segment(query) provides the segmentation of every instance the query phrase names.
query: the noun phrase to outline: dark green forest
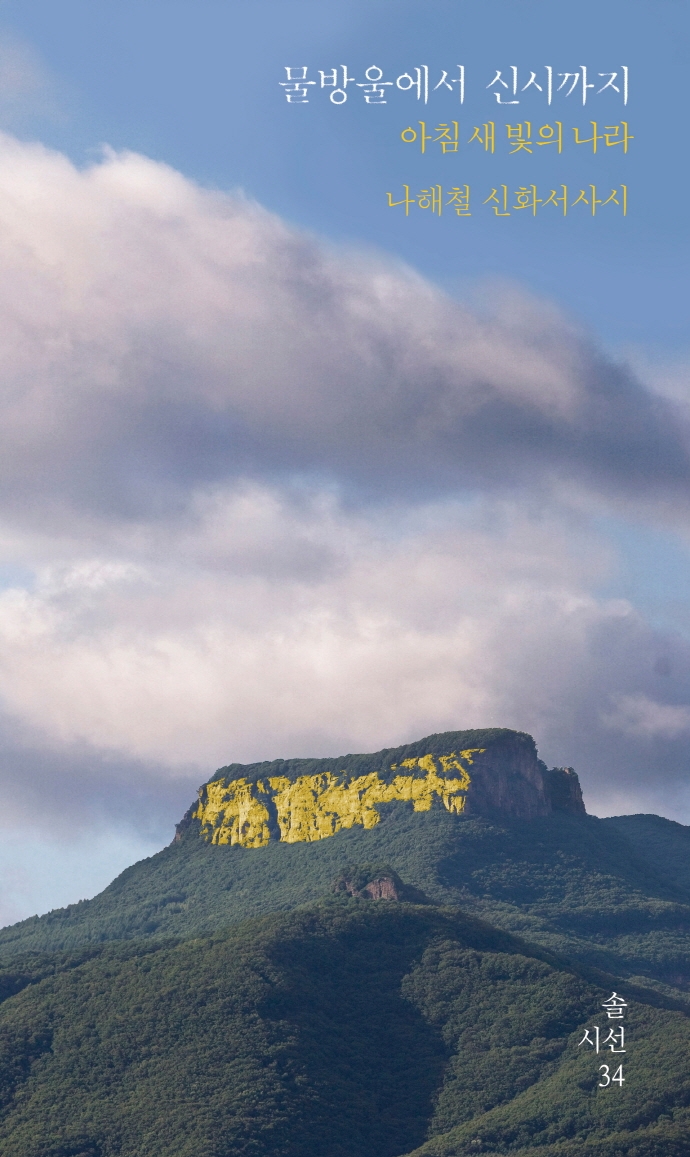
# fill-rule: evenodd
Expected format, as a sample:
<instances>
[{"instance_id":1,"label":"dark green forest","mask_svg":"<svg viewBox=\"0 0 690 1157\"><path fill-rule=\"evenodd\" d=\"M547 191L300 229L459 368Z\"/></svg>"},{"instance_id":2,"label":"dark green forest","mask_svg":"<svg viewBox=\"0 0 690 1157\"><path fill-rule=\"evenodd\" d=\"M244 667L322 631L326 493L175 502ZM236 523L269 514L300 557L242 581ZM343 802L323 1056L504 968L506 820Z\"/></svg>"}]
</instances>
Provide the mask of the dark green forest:
<instances>
[{"instance_id":1,"label":"dark green forest","mask_svg":"<svg viewBox=\"0 0 690 1157\"><path fill-rule=\"evenodd\" d=\"M418 814L405 805L383 806L383 821L370 832L358 827L313 844L271 844L259 850L207 845L192 836L127 869L99 897L0 930L0 961L26 951L53 952L120 939L211 934L229 923L274 911L288 911L322 897L344 865L384 861L436 903L454 906L560 954L683 999L690 986L690 828L651 815L610 819L556 814L527 822L508 818L456 818L440 808Z\"/></svg>"},{"instance_id":2,"label":"dark green forest","mask_svg":"<svg viewBox=\"0 0 690 1157\"><path fill-rule=\"evenodd\" d=\"M450 908L334 897L292 912L255 918L213 936L174 942L123 943L52 958L25 957L14 976L24 987L0 1006L0 1047L2 1058L0 1153L20 1157L224 1157L264 1153L284 1157L393 1157L487 1152L650 1157L687 1155L690 1133L689 1021L670 1000L627 990L625 1084L599 1088L599 1064L611 1058L577 1046L586 1025L607 1023L601 1005L611 990L538 949Z\"/></svg>"}]
</instances>

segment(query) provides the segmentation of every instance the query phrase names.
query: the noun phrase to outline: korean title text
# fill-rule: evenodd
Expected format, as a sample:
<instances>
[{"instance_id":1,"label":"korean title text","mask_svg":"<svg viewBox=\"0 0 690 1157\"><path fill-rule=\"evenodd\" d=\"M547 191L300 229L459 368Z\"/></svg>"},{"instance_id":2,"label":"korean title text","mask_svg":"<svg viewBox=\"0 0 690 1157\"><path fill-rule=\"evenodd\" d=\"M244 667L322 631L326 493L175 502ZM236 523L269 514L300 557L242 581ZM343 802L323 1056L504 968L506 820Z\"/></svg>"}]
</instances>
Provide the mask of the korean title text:
<instances>
[{"instance_id":1,"label":"korean title text","mask_svg":"<svg viewBox=\"0 0 690 1157\"><path fill-rule=\"evenodd\" d=\"M609 999L601 1003L609 1022L621 1022L614 1025L609 1024L602 1027L596 1025L586 1029L578 1047L592 1048L596 1056L609 1052L617 1057L625 1054L625 1030L622 1023L627 1007L626 1001L614 991ZM625 1080L623 1073L623 1064L611 1057L610 1062L599 1065L600 1078L598 1082L598 1088L607 1088L617 1086L621 1089Z\"/></svg>"},{"instance_id":2,"label":"korean title text","mask_svg":"<svg viewBox=\"0 0 690 1157\"><path fill-rule=\"evenodd\" d=\"M424 155L427 151L445 154L453 154L463 150L466 144L492 154L496 151L498 130L498 148L509 155L532 154L537 150L547 146L560 156L564 148L588 145L593 155L617 146L623 154L627 154L634 135L629 132L629 123L624 120L612 125L601 125L596 121L590 121L588 127L571 126L572 139L566 130L565 139L563 122L559 120L539 126L528 120L513 124L498 125L492 120L480 126L466 126L464 133L460 121L441 122L432 128L433 122L416 121L417 127L409 125L400 132L400 139L406 144L414 144ZM432 144L439 147L435 150L431 149ZM500 131L502 126L505 130L505 135Z\"/></svg>"},{"instance_id":3,"label":"korean title text","mask_svg":"<svg viewBox=\"0 0 690 1157\"><path fill-rule=\"evenodd\" d=\"M628 185L623 184L609 191L597 189L597 185L589 185L582 189L574 190L563 184L554 189L539 190L536 184L522 185L514 190L506 183L482 189L478 195L480 212L492 212L497 217L509 217L515 212L526 211L533 216L556 212L565 218L571 209L595 218L600 208L617 206L614 211L627 216ZM411 186L404 184L400 194L386 193L388 208L400 209L409 217L411 208L426 210L440 217L445 211L455 212L457 217L470 217L475 200L470 184L445 187L440 184L431 185L412 194Z\"/></svg>"},{"instance_id":4,"label":"korean title text","mask_svg":"<svg viewBox=\"0 0 690 1157\"><path fill-rule=\"evenodd\" d=\"M402 92L426 105L432 99L452 96L460 105L464 103L471 80L462 64L432 71L428 65L416 65L390 79L384 78L384 70L375 63L366 68L360 78L350 74L349 66L343 64L310 72L310 65L285 65L286 79L279 81L288 104L307 104L318 93L335 105L344 105L352 94L368 105L387 104L391 98L399 99ZM556 105L570 98L584 106L593 100L603 101L612 98L626 107L629 94L629 67L623 64L603 72L582 64L560 72L551 65L540 66L536 70L520 68L516 65L494 69L492 78L473 78L472 90L489 93L498 105L518 106L532 95L547 106Z\"/></svg>"}]
</instances>

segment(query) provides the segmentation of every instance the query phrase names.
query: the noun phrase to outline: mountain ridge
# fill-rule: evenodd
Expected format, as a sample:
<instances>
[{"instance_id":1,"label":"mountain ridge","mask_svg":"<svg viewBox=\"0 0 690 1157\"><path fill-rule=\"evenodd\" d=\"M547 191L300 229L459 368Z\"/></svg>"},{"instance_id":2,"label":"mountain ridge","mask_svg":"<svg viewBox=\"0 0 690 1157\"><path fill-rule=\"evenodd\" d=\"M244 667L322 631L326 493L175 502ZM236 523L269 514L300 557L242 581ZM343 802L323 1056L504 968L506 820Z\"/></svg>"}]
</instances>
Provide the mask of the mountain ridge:
<instances>
[{"instance_id":1,"label":"mountain ridge","mask_svg":"<svg viewBox=\"0 0 690 1157\"><path fill-rule=\"evenodd\" d=\"M180 841L192 834L213 843L257 848L273 840L288 842L314 842L357 824L370 829L380 821L380 805L396 802L411 802L415 811L428 811L438 801L453 814L484 815L500 812L529 820L558 811L586 814L578 777L572 768L548 768L539 758L532 736L504 728L436 733L414 742L368 754L352 754L335 758L274 760L244 765L235 763L219 769L199 790L199 798L177 826L175 840Z\"/></svg>"},{"instance_id":2,"label":"mountain ridge","mask_svg":"<svg viewBox=\"0 0 690 1157\"><path fill-rule=\"evenodd\" d=\"M223 767L207 783L257 782L276 771L293 782L337 773L355 783L373 775L394 781L406 759L417 761L409 769L410 799L376 803L376 822L368 827L356 822L318 838L292 841L272 838L258 848L212 841L189 809L171 846L127 869L97 897L0 930L0 963L25 952L70 951L111 941L212 934L218 928L272 911L288 911L322 898L348 864L387 863L405 882L436 903L452 905L567 958L687 1002L690 991L690 829L661 818L639 816L602 819L587 815L571 769L548 769L538 757L533 737L506 729L441 733L382 752L323 760L296 760ZM448 810L438 793L419 811L411 794L428 782L429 771L418 764L432 755L435 777L447 784L442 759L475 748L474 752L462 810ZM506 801L505 786L516 785L521 812L525 787L544 813L528 819L495 804ZM568 788L564 811L553 781ZM459 772L448 765L448 778L458 780Z\"/></svg>"},{"instance_id":3,"label":"mountain ridge","mask_svg":"<svg viewBox=\"0 0 690 1157\"><path fill-rule=\"evenodd\" d=\"M96 897L0 930L0 1157L463 1157L484 1152L516 1157L685 1157L690 1150L690 1082L685 1073L690 1034L690 828L652 815L599 818L586 814L575 772L542 764L531 736L506 730L444 733L370 755L227 766L202 786L200 799L219 804L214 822L189 810L170 846L127 869ZM599 1056L585 1046L591 1025L606 1025L601 1005L614 992L625 995L624 1057ZM621 1085L601 1087L601 1060L620 1064Z\"/></svg>"}]
</instances>

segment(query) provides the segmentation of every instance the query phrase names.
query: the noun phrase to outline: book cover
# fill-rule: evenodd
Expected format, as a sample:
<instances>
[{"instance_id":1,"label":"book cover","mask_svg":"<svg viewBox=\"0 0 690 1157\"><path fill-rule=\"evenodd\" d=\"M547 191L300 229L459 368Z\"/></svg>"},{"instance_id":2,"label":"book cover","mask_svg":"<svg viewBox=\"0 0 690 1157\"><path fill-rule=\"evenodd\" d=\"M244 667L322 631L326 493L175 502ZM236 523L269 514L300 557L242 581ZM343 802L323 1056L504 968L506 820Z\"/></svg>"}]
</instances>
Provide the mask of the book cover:
<instances>
[{"instance_id":1,"label":"book cover","mask_svg":"<svg viewBox=\"0 0 690 1157\"><path fill-rule=\"evenodd\" d=\"M681 110L686 14L678 3L587 3L571 11L551 2L152 3L6 3L3 8L5 387L4 702L8 815L20 807L21 842L47 839L67 876L45 902L71 897L82 853L59 851L62 829L87 830L95 880L157 843L210 767L235 759L372 749L458 726L508 725L534 733L546 760L577 766L592 813L647 811L687 820L688 656L686 641L685 422L686 263Z\"/></svg>"},{"instance_id":2,"label":"book cover","mask_svg":"<svg viewBox=\"0 0 690 1157\"><path fill-rule=\"evenodd\" d=\"M689 982L683 867L689 817L690 657L688 606L687 152L684 137L688 10L675 0L584 0L575 7L539 0L7 0L0 9L0 329L2 340L0 660L3 926L96 896L124 869L167 846L179 821L186 856L195 822L216 846L314 841L346 827L363 868L340 877L340 892L456 904L460 894L403 872L391 842L370 855L359 839L398 803L446 820L465 805L437 784L459 754L441 745L346 770L374 802L359 814L330 765L280 768L266 788L254 765L401 749L425 736L503 729L534 737L542 764L506 763L507 775L531 775L540 803L514 805L512 816L579 815L569 769L576 769L588 815L604 821L587 871L615 856L623 891L597 898L579 983L612 988L596 1029L613 1055L625 1016L646 986L662 1004L648 1015L680 1017ZM514 1151L527 1154L537 1126L488 1125L475 1139L442 1107L437 1122L334 1148L325 1116L315 1153L341 1155ZM507 877L467 903L475 916L564 954L563 912L525 909L522 929ZM677 1053L660 1061L659 1113L637 1124L656 1134L610 1140L628 1119L609 1120L587 1154L686 1152L687 1135L663 1121L663 1082L677 1079ZM128 1141L80 1124L44 1153L129 1154ZM633 916L668 937L657 949L610 948L640 887L646 914ZM233 882L241 912L251 888L287 910L277 859L268 873ZM315 802L326 786L342 793L325 818L297 817L299 791ZM126 919L97 907L89 939L124 939ZM570 1154L565 1110L533 1152ZM166 876L156 903L177 919L189 896ZM143 907L131 918L142 936L179 927ZM310 901L314 864L297 853L301 902ZM13 1116L0 1138L16 1154L22 1127ZM23 938L22 951L57 952L57 940ZM146 1152L182 1152L179 1129ZM285 1138L256 1152L293 1154ZM203 1152L223 1154L210 1125ZM345 868L320 850L326 875ZM82 942L69 930L59 951ZM529 855L514 833L516 862ZM583 1040L598 1059L600 1036ZM472 758L453 767L472 778ZM574 835L561 861L579 854ZM683 1100L672 1093L668 1121Z\"/></svg>"}]
</instances>

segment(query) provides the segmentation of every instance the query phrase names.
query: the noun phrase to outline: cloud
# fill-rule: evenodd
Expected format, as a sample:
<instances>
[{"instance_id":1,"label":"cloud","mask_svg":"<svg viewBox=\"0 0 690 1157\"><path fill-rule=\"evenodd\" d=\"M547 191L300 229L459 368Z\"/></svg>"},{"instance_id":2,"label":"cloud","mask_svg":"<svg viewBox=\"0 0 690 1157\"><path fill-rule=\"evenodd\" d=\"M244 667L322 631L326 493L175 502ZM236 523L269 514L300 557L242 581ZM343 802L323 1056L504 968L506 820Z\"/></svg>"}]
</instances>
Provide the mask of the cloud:
<instances>
[{"instance_id":1,"label":"cloud","mask_svg":"<svg viewBox=\"0 0 690 1157\"><path fill-rule=\"evenodd\" d=\"M648 391L623 367L609 360L551 308L516 295L506 297L499 315L482 319L408 270L382 258L339 252L295 231L247 200L201 190L169 168L132 154L110 155L83 172L55 153L5 138L0 147L0 227L3 233L0 304L7 339L0 364L7 386L0 430L0 476L12 505L25 517L54 519L60 509L100 518L153 517L184 506L195 488L245 477L282 479L297 474L334 481L353 495L430 495L472 488L531 487L560 477L600 492L680 501L690 482L686 415L681 406Z\"/></svg>"},{"instance_id":2,"label":"cloud","mask_svg":"<svg viewBox=\"0 0 690 1157\"><path fill-rule=\"evenodd\" d=\"M673 739L690 733L690 706L661 703L651 699L642 693L633 695L618 695L613 698L613 710L601 714L604 725L632 736L651 738Z\"/></svg>"},{"instance_id":3,"label":"cloud","mask_svg":"<svg viewBox=\"0 0 690 1157\"><path fill-rule=\"evenodd\" d=\"M152 854L171 839L175 823L194 797L200 769L177 766L174 778L168 766L139 760L83 742L66 743L10 716L0 711L0 925L92 896L130 864Z\"/></svg>"},{"instance_id":4,"label":"cloud","mask_svg":"<svg viewBox=\"0 0 690 1157\"><path fill-rule=\"evenodd\" d=\"M622 708L638 695L690 703L690 647L650 627L627 600L597 598L588 591L608 569L607 545L561 508L531 512L508 500L448 501L392 511L350 510L321 490L295 493L246 482L236 489L207 493L197 501L196 521L155 526L150 538L114 539L119 553L111 559L83 557L37 569L33 589L10 587L0 595L0 695L6 711L43 750L60 754L49 808L74 816L74 791L87 802L75 810L87 825L101 793L109 809L118 797L122 821L143 828L164 813L172 831L168 794L181 782L188 793L217 766L228 761L374 749L454 727L501 725L531 730L551 763L574 764L582 773L590 807L607 810L607 790L624 781L645 805L644 810L664 810L664 790L681 790L687 774L681 751L671 751L679 730L661 733L620 726ZM649 784L649 760L661 773L661 784ZM16 783L17 759L4 772ZM98 770L86 778L79 768L92 765ZM145 807L133 786L141 781ZM666 706L675 721L681 708Z\"/></svg>"},{"instance_id":5,"label":"cloud","mask_svg":"<svg viewBox=\"0 0 690 1157\"><path fill-rule=\"evenodd\" d=\"M58 154L5 137L0 142L0 324L6 339L0 357L0 792L7 827L53 849L91 837L107 862L166 841L201 780L228 761L371 750L444 729L497 725L533 731L546 761L579 769L591 811L653 810L688 818L687 735L690 716L690 646L683 634L650 624L633 600L599 595L614 584L617 548L601 512L683 526L688 485L687 417L682 398L652 391L548 305L511 290L491 318L452 300L408 269L380 256L337 250L292 229L245 198L202 190L168 167L131 154L112 155L82 172ZM65 850L64 888L75 879Z\"/></svg>"},{"instance_id":6,"label":"cloud","mask_svg":"<svg viewBox=\"0 0 690 1157\"><path fill-rule=\"evenodd\" d=\"M53 120L61 118L65 93L59 94L56 81L31 45L4 29L0 34L0 124L6 129L16 129L34 117L46 117Z\"/></svg>"}]
</instances>

